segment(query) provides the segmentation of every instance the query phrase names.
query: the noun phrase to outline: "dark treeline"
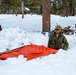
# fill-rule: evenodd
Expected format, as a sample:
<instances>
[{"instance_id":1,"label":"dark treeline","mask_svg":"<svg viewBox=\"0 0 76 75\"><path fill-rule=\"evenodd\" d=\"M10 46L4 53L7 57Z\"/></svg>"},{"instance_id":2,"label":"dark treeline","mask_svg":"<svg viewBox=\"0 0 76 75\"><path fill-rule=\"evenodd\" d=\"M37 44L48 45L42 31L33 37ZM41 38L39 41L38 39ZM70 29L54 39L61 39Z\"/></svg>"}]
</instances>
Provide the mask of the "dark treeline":
<instances>
[{"instance_id":1,"label":"dark treeline","mask_svg":"<svg viewBox=\"0 0 76 75\"><path fill-rule=\"evenodd\" d=\"M51 13L54 14L58 14L63 16L67 16L71 15L72 16L76 15L76 0L51 0Z\"/></svg>"},{"instance_id":2,"label":"dark treeline","mask_svg":"<svg viewBox=\"0 0 76 75\"><path fill-rule=\"evenodd\" d=\"M12 14L17 13L21 13L22 9L21 11L21 2L23 1L24 3L24 7L28 7L30 10L30 12L27 12L27 13L31 13L42 14L42 4L41 0L4 0L0 0L0 13L3 14L10 14L8 13ZM50 12L51 14L55 14L65 16L72 16L76 15L76 0L50 0ZM43 0L45 1L47 0ZM25 12L26 14L26 10Z\"/></svg>"}]
</instances>

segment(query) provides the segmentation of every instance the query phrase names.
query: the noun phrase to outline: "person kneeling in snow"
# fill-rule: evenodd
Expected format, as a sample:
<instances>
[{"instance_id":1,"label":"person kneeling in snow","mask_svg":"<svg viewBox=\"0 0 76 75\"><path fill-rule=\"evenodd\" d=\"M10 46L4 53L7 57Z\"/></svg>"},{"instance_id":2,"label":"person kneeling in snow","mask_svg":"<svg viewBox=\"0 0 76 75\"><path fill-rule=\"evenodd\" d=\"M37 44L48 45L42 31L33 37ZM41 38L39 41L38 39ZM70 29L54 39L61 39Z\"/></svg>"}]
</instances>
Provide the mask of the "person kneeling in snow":
<instances>
[{"instance_id":1,"label":"person kneeling in snow","mask_svg":"<svg viewBox=\"0 0 76 75\"><path fill-rule=\"evenodd\" d=\"M67 40L63 34L62 33L61 29L62 29L60 25L57 25L54 31L55 32L52 32L49 36L48 46L49 48L53 48L59 50L57 49L62 49L67 50L68 48L68 44Z\"/></svg>"}]
</instances>

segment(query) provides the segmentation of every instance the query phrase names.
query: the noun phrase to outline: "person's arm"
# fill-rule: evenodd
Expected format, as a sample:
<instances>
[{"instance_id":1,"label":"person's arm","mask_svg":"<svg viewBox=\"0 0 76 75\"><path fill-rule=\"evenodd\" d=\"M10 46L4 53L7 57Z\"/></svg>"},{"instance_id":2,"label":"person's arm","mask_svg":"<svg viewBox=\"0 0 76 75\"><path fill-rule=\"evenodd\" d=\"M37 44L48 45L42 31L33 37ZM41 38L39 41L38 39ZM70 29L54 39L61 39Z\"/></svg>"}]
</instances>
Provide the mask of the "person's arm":
<instances>
[{"instance_id":1,"label":"person's arm","mask_svg":"<svg viewBox=\"0 0 76 75\"><path fill-rule=\"evenodd\" d=\"M48 42L48 47L50 48L54 48L54 46L52 44L53 37L52 39L53 35L54 34L50 34Z\"/></svg>"},{"instance_id":2,"label":"person's arm","mask_svg":"<svg viewBox=\"0 0 76 75\"><path fill-rule=\"evenodd\" d=\"M63 41L62 48L65 50L69 49L68 48L68 42L66 38L65 37L64 35L63 37Z\"/></svg>"},{"instance_id":3,"label":"person's arm","mask_svg":"<svg viewBox=\"0 0 76 75\"><path fill-rule=\"evenodd\" d=\"M50 49L51 38L49 35L48 46Z\"/></svg>"}]
</instances>

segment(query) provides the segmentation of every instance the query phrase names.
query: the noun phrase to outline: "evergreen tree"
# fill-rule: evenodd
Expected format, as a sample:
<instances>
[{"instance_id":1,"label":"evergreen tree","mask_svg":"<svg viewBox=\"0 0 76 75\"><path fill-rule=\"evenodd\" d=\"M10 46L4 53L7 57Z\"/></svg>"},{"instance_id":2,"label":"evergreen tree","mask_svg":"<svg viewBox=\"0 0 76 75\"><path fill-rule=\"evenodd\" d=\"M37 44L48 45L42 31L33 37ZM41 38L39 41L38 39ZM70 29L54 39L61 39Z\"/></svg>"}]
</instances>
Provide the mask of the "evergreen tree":
<instances>
[{"instance_id":1,"label":"evergreen tree","mask_svg":"<svg viewBox=\"0 0 76 75\"><path fill-rule=\"evenodd\" d=\"M51 14L57 14L65 16L72 15L72 16L76 15L76 0L50 0L50 8ZM21 2L22 0L7 0L2 0L2 2L0 2L0 13L15 13L18 14L16 13L21 13ZM30 13L34 13L41 14L42 9L42 5L41 0L24 0L22 1L24 1L24 7L28 7L30 9ZM45 0L45 1L46 1L47 0Z\"/></svg>"}]
</instances>

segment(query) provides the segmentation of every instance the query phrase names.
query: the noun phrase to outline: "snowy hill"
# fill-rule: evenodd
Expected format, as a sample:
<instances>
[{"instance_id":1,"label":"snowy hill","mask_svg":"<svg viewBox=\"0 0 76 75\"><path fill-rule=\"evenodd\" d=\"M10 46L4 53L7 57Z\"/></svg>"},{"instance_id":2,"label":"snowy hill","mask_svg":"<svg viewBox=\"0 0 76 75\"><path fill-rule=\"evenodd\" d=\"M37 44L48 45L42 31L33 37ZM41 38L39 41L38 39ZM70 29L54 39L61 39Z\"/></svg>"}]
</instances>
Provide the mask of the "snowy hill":
<instances>
[{"instance_id":1,"label":"snowy hill","mask_svg":"<svg viewBox=\"0 0 76 75\"><path fill-rule=\"evenodd\" d=\"M69 43L69 47L67 52L61 49L59 50L57 54L53 54L46 56L41 57L28 61L25 60L27 59L22 56L24 55L21 55L17 58L8 58L8 59L4 61L0 60L0 75L76 75L76 59L75 61L76 57L76 34L72 35L65 35L65 36L67 39ZM39 15L30 15L26 14L24 19L21 18L21 15L18 15L17 17L14 15L2 15L4 14L0 15L0 26L1 24L3 29L4 30L0 31L0 52L6 51L7 47L9 49L13 49L21 46L31 44L31 43L34 44L47 46L48 38L48 34L46 31L46 35L45 37L42 33L41 35L42 27L42 17ZM63 17L55 15L51 15L51 24L52 29L55 27L56 23L59 24L64 27L64 26L68 26L68 25L72 26L73 29L76 22L76 16L72 17L72 16L67 17Z\"/></svg>"}]
</instances>

